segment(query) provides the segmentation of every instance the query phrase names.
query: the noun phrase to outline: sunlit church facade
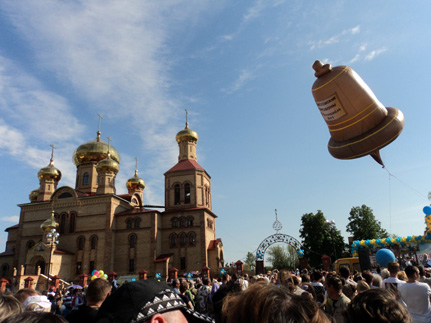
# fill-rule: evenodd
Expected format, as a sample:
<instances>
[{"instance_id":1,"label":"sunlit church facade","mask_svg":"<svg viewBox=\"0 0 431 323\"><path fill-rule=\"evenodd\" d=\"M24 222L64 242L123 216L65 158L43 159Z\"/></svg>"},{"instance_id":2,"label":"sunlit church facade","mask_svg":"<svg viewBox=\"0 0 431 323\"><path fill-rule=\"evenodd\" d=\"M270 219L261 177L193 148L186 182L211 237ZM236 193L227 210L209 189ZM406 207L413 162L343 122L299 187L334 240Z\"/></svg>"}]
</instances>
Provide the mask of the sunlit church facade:
<instances>
[{"instance_id":1,"label":"sunlit church facade","mask_svg":"<svg viewBox=\"0 0 431 323\"><path fill-rule=\"evenodd\" d=\"M146 206L143 200L144 180L138 176L138 169L126 183L128 194L116 194L116 176L119 171L120 156L117 150L102 139L99 130L95 139L81 145L74 151L73 158L76 168L76 188L58 185L62 175L60 170L55 167L53 155L49 164L38 172L40 187L29 194L30 202L18 205L21 209L19 223L4 230L9 233L5 252L0 254L1 276L7 278L17 274L34 275L38 273L56 275L67 281L77 281L81 274L91 274L94 269L102 270L106 273L114 272L120 275L135 275L144 269L151 278L157 273L166 278L170 269L176 268L179 275L209 267L215 273L223 267L223 244L216 236L216 215L212 212L211 177L197 162L196 149L198 134L187 126L177 134L176 138L179 148L178 163L165 173L165 205L161 207ZM58 245L48 243L47 237L54 227L60 234Z\"/></svg>"}]
</instances>

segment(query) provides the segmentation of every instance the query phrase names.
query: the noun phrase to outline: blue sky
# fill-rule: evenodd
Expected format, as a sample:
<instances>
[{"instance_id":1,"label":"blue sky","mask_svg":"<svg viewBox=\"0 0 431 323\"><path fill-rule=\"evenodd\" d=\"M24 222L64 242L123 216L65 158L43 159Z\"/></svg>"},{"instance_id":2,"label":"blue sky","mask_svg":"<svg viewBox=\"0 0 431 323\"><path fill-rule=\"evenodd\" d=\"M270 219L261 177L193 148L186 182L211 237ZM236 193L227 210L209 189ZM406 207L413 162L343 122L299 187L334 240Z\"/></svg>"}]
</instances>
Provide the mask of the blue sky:
<instances>
[{"instance_id":1,"label":"blue sky","mask_svg":"<svg viewBox=\"0 0 431 323\"><path fill-rule=\"evenodd\" d=\"M223 239L226 261L243 259L248 251L254 251L262 240L273 233L274 209L283 225L282 233L298 238L302 214L322 210L327 218L334 221L344 236L350 210L353 206L368 205L386 230L401 236L423 234L425 227L422 208L429 203L426 196L430 190L431 166L429 143L431 63L431 31L429 19L431 4L427 2L381 1L241 1L170 0L162 1L23 1L2 1L0 13L0 163L2 174L0 181L0 247L4 247L7 236L3 229L18 223L19 204L28 202L28 194L38 187L37 171L48 164L51 152L50 144L56 144L55 165L64 173L60 185L74 186L75 172L71 154L78 145L95 138L98 124L97 112L103 115L101 129L103 138L110 136L122 159L116 183L118 193L126 193L125 181L134 174L135 156L139 159L139 174L145 181L144 204L163 204L164 172L176 163L178 150L174 135L184 127L186 107L189 112L189 126L199 134L198 161L212 177L213 210L217 215L217 236ZM312 98L311 88L315 80L312 64L317 59L333 65L349 65L360 75L384 105L399 108L407 120L400 137L380 152L387 168L383 169L369 157L346 161L336 160L326 151L330 133Z\"/></svg>"}]
</instances>

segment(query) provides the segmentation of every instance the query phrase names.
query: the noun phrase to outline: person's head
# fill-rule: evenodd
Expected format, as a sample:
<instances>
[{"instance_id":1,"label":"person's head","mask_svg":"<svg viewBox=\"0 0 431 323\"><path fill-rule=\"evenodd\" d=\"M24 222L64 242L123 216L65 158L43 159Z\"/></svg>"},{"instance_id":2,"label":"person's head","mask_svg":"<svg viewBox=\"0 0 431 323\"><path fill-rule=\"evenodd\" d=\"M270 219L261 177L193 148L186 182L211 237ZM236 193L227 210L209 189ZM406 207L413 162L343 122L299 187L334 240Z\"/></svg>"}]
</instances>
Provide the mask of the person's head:
<instances>
[{"instance_id":1,"label":"person's head","mask_svg":"<svg viewBox=\"0 0 431 323\"><path fill-rule=\"evenodd\" d=\"M406 273L403 271L399 271L396 276L397 278L401 280L406 281L408 280Z\"/></svg>"},{"instance_id":2,"label":"person's head","mask_svg":"<svg viewBox=\"0 0 431 323\"><path fill-rule=\"evenodd\" d=\"M20 313L23 311L21 302L13 296L12 295L0 294L0 322L1 322L10 316Z\"/></svg>"},{"instance_id":3,"label":"person's head","mask_svg":"<svg viewBox=\"0 0 431 323\"><path fill-rule=\"evenodd\" d=\"M400 266L397 261L393 261L388 263L387 268L389 272L391 277L396 277L396 275L400 270Z\"/></svg>"},{"instance_id":4,"label":"person's head","mask_svg":"<svg viewBox=\"0 0 431 323\"><path fill-rule=\"evenodd\" d=\"M371 286L373 281L374 277L371 271L369 270L366 270L362 271L362 276L366 283L370 286Z\"/></svg>"},{"instance_id":5,"label":"person's head","mask_svg":"<svg viewBox=\"0 0 431 323\"><path fill-rule=\"evenodd\" d=\"M187 281L182 281L181 286L180 284L179 289L182 294L186 292L188 290L189 286Z\"/></svg>"},{"instance_id":6,"label":"person's head","mask_svg":"<svg viewBox=\"0 0 431 323\"><path fill-rule=\"evenodd\" d=\"M346 322L355 323L369 322L372 323L411 323L412 321L410 316L405 307L396 300L392 293L385 289L376 288L378 289L370 289L361 293L354 297L348 306L344 316Z\"/></svg>"},{"instance_id":7,"label":"person's head","mask_svg":"<svg viewBox=\"0 0 431 323\"><path fill-rule=\"evenodd\" d=\"M207 322L209 318L187 308L187 305L183 302L181 298L170 286L165 283L154 280L140 280L124 284L109 296L104 301L98 311L96 322L101 323L117 323L142 322Z\"/></svg>"},{"instance_id":8,"label":"person's head","mask_svg":"<svg viewBox=\"0 0 431 323\"><path fill-rule=\"evenodd\" d=\"M314 271L312 275L312 279L315 283L316 282L321 280L323 276L321 272L319 271Z\"/></svg>"},{"instance_id":9,"label":"person's head","mask_svg":"<svg viewBox=\"0 0 431 323\"><path fill-rule=\"evenodd\" d=\"M50 312L52 304L47 297L48 296L42 295L37 295L35 296L30 296L25 300L23 305L24 311L49 312Z\"/></svg>"},{"instance_id":10,"label":"person's head","mask_svg":"<svg viewBox=\"0 0 431 323\"><path fill-rule=\"evenodd\" d=\"M420 278L420 274L419 269L415 266L407 266L405 269L405 273L408 278L409 281L415 281L419 279Z\"/></svg>"},{"instance_id":11,"label":"person's head","mask_svg":"<svg viewBox=\"0 0 431 323\"><path fill-rule=\"evenodd\" d=\"M111 292L112 287L111 283L107 280L102 278L98 278L93 280L92 280L89 285L86 292L86 297L88 305L96 305L100 306L103 302L109 295Z\"/></svg>"},{"instance_id":12,"label":"person's head","mask_svg":"<svg viewBox=\"0 0 431 323\"><path fill-rule=\"evenodd\" d=\"M375 287L380 288L382 288L382 277L378 274L373 274L374 278L373 276L373 281L372 285Z\"/></svg>"},{"instance_id":13,"label":"person's head","mask_svg":"<svg viewBox=\"0 0 431 323\"><path fill-rule=\"evenodd\" d=\"M17 299L23 304L26 299L30 296L36 296L40 294L36 291L32 289L28 288L24 288L17 291L14 296Z\"/></svg>"},{"instance_id":14,"label":"person's head","mask_svg":"<svg viewBox=\"0 0 431 323\"><path fill-rule=\"evenodd\" d=\"M389 269L383 268L385 269L382 269L380 274L382 278L382 280L386 279L391 276L390 275L390 274L388 270Z\"/></svg>"},{"instance_id":15,"label":"person's head","mask_svg":"<svg viewBox=\"0 0 431 323\"><path fill-rule=\"evenodd\" d=\"M228 280L229 282L230 277L229 274L225 273L224 275L223 273L222 280L225 284Z\"/></svg>"},{"instance_id":16,"label":"person's head","mask_svg":"<svg viewBox=\"0 0 431 323\"><path fill-rule=\"evenodd\" d=\"M339 268L339 272L340 276L346 279L348 279L350 275L350 272L348 268L349 267L343 266Z\"/></svg>"},{"instance_id":17,"label":"person's head","mask_svg":"<svg viewBox=\"0 0 431 323\"><path fill-rule=\"evenodd\" d=\"M423 265L418 265L417 267L419 271L420 277L424 277L425 276L425 272L424 267Z\"/></svg>"},{"instance_id":18,"label":"person's head","mask_svg":"<svg viewBox=\"0 0 431 323\"><path fill-rule=\"evenodd\" d=\"M370 289L370 287L366 282L365 280L362 280L357 283L356 289L358 293L358 294Z\"/></svg>"},{"instance_id":19,"label":"person's head","mask_svg":"<svg viewBox=\"0 0 431 323\"><path fill-rule=\"evenodd\" d=\"M333 299L338 299L339 295L341 295L342 291L342 282L340 278L336 276L329 276L326 281L326 287L328 295Z\"/></svg>"},{"instance_id":20,"label":"person's head","mask_svg":"<svg viewBox=\"0 0 431 323\"><path fill-rule=\"evenodd\" d=\"M204 278L202 281L202 282L204 286L208 286L209 284L209 279L208 278Z\"/></svg>"},{"instance_id":21,"label":"person's head","mask_svg":"<svg viewBox=\"0 0 431 323\"><path fill-rule=\"evenodd\" d=\"M303 274L302 273L301 278L302 283L305 283L310 282L310 276L307 274Z\"/></svg>"},{"instance_id":22,"label":"person's head","mask_svg":"<svg viewBox=\"0 0 431 323\"><path fill-rule=\"evenodd\" d=\"M318 305L310 298L290 294L288 290L284 286L278 287L273 284L266 284L257 282L249 287L246 291L228 295L223 304L223 313L227 323L240 322L255 323L259 323L304 322L329 322L324 313L320 311Z\"/></svg>"},{"instance_id":23,"label":"person's head","mask_svg":"<svg viewBox=\"0 0 431 323\"><path fill-rule=\"evenodd\" d=\"M1 322L3 323L67 323L68 321L61 316L48 312L24 312L10 317L4 321Z\"/></svg>"}]
</instances>

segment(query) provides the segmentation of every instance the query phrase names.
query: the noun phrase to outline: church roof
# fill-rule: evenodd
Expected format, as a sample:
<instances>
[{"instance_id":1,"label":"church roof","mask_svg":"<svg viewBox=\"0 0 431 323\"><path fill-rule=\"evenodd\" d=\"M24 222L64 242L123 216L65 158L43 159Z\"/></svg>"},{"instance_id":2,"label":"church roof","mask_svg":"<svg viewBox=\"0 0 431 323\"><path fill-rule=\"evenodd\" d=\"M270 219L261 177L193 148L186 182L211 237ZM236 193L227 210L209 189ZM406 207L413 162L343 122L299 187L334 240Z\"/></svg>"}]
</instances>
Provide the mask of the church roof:
<instances>
[{"instance_id":1,"label":"church roof","mask_svg":"<svg viewBox=\"0 0 431 323\"><path fill-rule=\"evenodd\" d=\"M173 167L166 172L166 173L170 172L186 170L197 169L204 170L204 168L198 164L195 160L184 160L180 161Z\"/></svg>"},{"instance_id":2,"label":"church roof","mask_svg":"<svg viewBox=\"0 0 431 323\"><path fill-rule=\"evenodd\" d=\"M221 239L219 238L215 240L211 240L208 247L208 250L216 249L217 246L220 242L221 244Z\"/></svg>"},{"instance_id":3,"label":"church roof","mask_svg":"<svg viewBox=\"0 0 431 323\"><path fill-rule=\"evenodd\" d=\"M15 224L17 225L14 225L5 229L5 232L7 232L11 229L14 229L19 228L19 224Z\"/></svg>"},{"instance_id":4,"label":"church roof","mask_svg":"<svg viewBox=\"0 0 431 323\"><path fill-rule=\"evenodd\" d=\"M175 254L171 253L169 254L162 254L157 257L154 261L155 262L163 262L167 260Z\"/></svg>"},{"instance_id":5,"label":"church roof","mask_svg":"<svg viewBox=\"0 0 431 323\"><path fill-rule=\"evenodd\" d=\"M15 254L14 250L10 250L0 253L0 257L5 256L11 256Z\"/></svg>"}]
</instances>

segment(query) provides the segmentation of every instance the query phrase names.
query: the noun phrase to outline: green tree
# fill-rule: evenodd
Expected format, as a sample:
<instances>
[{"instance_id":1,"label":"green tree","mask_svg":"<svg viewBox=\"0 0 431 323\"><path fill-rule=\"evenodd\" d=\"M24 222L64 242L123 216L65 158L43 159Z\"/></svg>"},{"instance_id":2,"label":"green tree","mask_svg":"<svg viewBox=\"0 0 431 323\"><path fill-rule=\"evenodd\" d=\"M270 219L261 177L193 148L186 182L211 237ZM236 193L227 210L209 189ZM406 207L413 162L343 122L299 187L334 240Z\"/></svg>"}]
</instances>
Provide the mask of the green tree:
<instances>
[{"instance_id":1,"label":"green tree","mask_svg":"<svg viewBox=\"0 0 431 323\"><path fill-rule=\"evenodd\" d=\"M255 267L256 261L256 255L251 252L248 252L244 263L244 269L247 270L251 270L251 266Z\"/></svg>"},{"instance_id":2,"label":"green tree","mask_svg":"<svg viewBox=\"0 0 431 323\"><path fill-rule=\"evenodd\" d=\"M294 269L298 267L299 263L298 257L295 248L290 245L286 245L284 249L281 245L276 245L269 248L267 252L268 256L267 260L272 263L273 268L279 269Z\"/></svg>"},{"instance_id":3,"label":"green tree","mask_svg":"<svg viewBox=\"0 0 431 323\"><path fill-rule=\"evenodd\" d=\"M349 218L348 217L349 222L346 228L347 232L352 234L354 240L373 239L384 238L389 236L387 231L381 227L381 223L375 217L371 208L365 205L360 206L362 207L352 207Z\"/></svg>"},{"instance_id":4,"label":"green tree","mask_svg":"<svg viewBox=\"0 0 431 323\"><path fill-rule=\"evenodd\" d=\"M336 228L335 223L328 222L322 211L318 210L316 214L310 213L304 214L301 219L302 222L300 232L300 236L302 239L302 245L306 256L309 260L309 265L316 268L321 267L321 257L325 254L330 256L333 261L342 256L346 245L340 231Z\"/></svg>"}]
</instances>

